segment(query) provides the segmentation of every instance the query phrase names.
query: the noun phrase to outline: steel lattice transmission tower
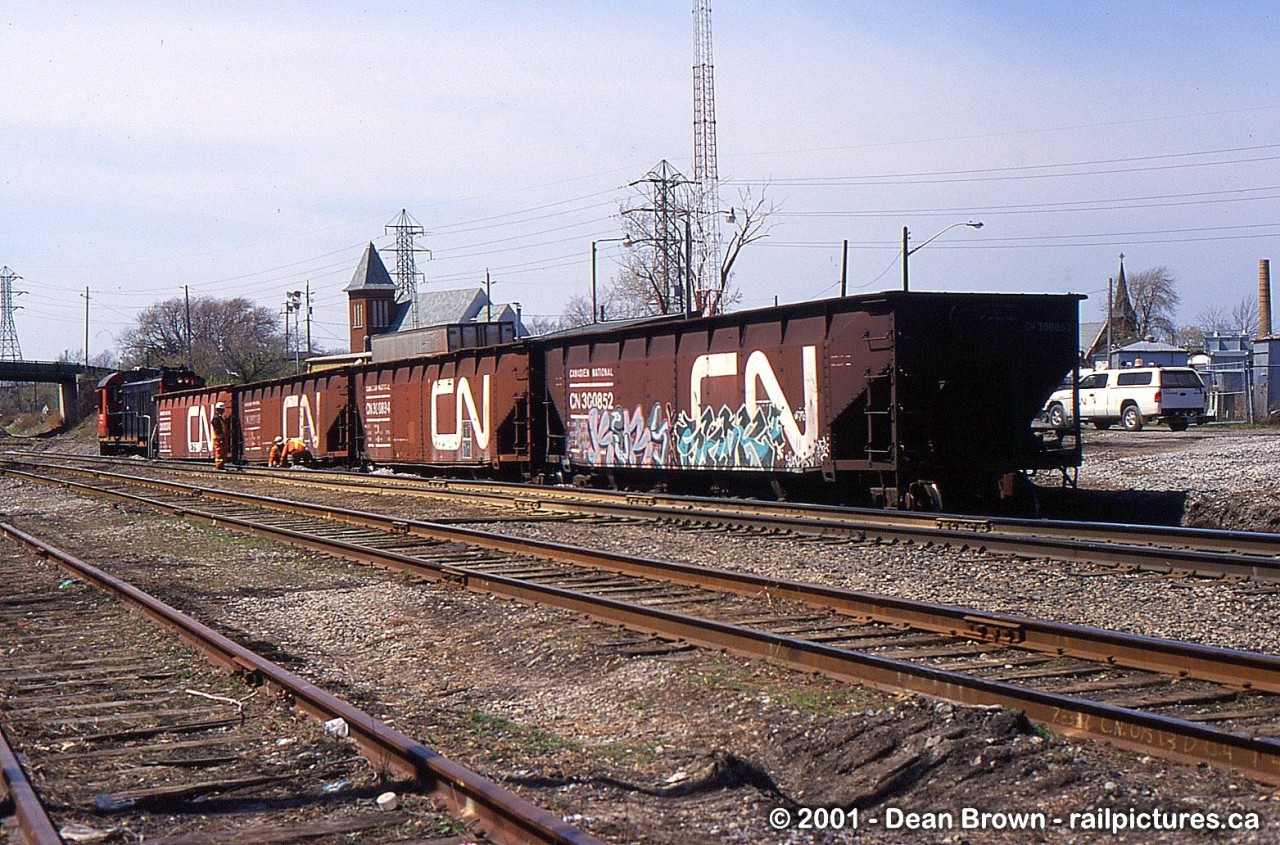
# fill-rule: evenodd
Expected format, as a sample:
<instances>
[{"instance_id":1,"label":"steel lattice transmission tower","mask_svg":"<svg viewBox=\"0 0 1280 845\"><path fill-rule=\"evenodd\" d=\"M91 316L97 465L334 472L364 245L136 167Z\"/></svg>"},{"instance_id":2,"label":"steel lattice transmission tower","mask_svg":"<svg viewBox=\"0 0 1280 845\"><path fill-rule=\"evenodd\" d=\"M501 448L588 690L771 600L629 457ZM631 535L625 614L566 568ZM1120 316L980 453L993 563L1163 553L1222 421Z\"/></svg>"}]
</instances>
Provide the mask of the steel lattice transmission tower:
<instances>
[{"instance_id":1,"label":"steel lattice transmission tower","mask_svg":"<svg viewBox=\"0 0 1280 845\"><path fill-rule=\"evenodd\" d=\"M720 208L719 199L711 19L711 0L693 0L695 52L693 70L694 92L694 139L693 180L695 184L694 237L694 267L696 275L696 304L706 314L718 314L722 289L721 271L719 217Z\"/></svg>"},{"instance_id":2,"label":"steel lattice transmission tower","mask_svg":"<svg viewBox=\"0 0 1280 845\"><path fill-rule=\"evenodd\" d=\"M412 327L417 328L418 311L417 304L418 281L423 277L416 267L415 253L426 251L415 246L414 238L425 233L424 228L403 208L399 215L386 225L385 232L395 234L397 294L400 301L410 303Z\"/></svg>"},{"instance_id":3,"label":"steel lattice transmission tower","mask_svg":"<svg viewBox=\"0 0 1280 845\"><path fill-rule=\"evenodd\" d=\"M639 214L646 215L640 219L632 218L627 235L633 248L640 248L648 253L648 259L641 262L642 273L648 283L651 303L657 314L682 314L690 311L689 301L696 283L690 272L686 252L690 248L691 232L689 227L691 218L687 188L692 184L665 159L631 187L646 184L648 188L644 195L648 206L625 209L623 215Z\"/></svg>"},{"instance_id":4,"label":"steel lattice transmission tower","mask_svg":"<svg viewBox=\"0 0 1280 845\"><path fill-rule=\"evenodd\" d=\"M15 309L13 283L22 277L16 275L9 267L5 266L0 269L0 326L0 361L21 361L22 357L14 316Z\"/></svg>"}]
</instances>

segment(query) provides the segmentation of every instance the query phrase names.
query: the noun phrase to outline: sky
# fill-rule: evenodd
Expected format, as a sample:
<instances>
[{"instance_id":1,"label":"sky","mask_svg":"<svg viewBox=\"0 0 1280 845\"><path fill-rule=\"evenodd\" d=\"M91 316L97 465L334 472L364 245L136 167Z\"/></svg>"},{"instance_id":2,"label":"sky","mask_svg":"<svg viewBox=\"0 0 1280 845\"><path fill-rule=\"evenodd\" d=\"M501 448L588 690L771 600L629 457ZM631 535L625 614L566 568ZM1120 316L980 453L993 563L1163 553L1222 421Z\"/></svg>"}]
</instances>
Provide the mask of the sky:
<instances>
[{"instance_id":1,"label":"sky","mask_svg":"<svg viewBox=\"0 0 1280 845\"><path fill-rule=\"evenodd\" d=\"M346 350L346 285L370 240L394 269L388 224L405 208L424 228L418 259L428 290L480 286L489 271L495 302L519 302L526 316L557 316L571 295L590 295L590 241L620 236L619 206L636 200L633 184L663 159L692 173L692 3L661 0L458 2L9 2L0 11L0 263L19 275L16 321L23 358L43 361L84 348L87 287L91 354L114 348L141 308L177 296L243 296L282 312L287 291L311 287L315 346ZM1280 258L1280 93L1275 59L1280 33L1274 2L1046 2L716 0L713 25L720 202L726 209L763 194L776 206L767 238L745 249L734 272L743 308L838 295L843 241L849 241L848 287L851 295L900 287L903 226L916 246L955 222L982 221L982 229L952 228L909 258L912 290L1071 292L1088 294L1080 319L1099 319L1122 252L1127 274L1165 265L1178 281L1180 324L1256 295L1259 258ZM600 243L600 279L618 271L620 243Z\"/></svg>"}]
</instances>

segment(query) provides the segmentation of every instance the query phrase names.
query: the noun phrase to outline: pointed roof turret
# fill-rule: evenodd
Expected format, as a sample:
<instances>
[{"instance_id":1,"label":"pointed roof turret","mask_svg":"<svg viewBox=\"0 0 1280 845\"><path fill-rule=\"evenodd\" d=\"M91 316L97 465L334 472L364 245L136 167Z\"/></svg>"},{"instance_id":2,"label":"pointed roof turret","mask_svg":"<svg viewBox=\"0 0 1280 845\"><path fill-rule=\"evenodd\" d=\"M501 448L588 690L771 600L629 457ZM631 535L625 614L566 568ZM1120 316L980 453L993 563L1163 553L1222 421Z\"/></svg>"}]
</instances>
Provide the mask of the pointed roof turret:
<instances>
[{"instance_id":1,"label":"pointed roof turret","mask_svg":"<svg viewBox=\"0 0 1280 845\"><path fill-rule=\"evenodd\" d=\"M347 293L368 290L381 292L389 290L394 292L397 287L396 283L392 280L373 243L369 242L349 285L343 290Z\"/></svg>"},{"instance_id":2,"label":"pointed roof turret","mask_svg":"<svg viewBox=\"0 0 1280 845\"><path fill-rule=\"evenodd\" d=\"M1123 263L1124 256L1120 253L1120 261L1119 270L1113 297L1112 312L1110 316L1113 344L1122 345L1137 337L1138 318L1129 295Z\"/></svg>"}]
</instances>

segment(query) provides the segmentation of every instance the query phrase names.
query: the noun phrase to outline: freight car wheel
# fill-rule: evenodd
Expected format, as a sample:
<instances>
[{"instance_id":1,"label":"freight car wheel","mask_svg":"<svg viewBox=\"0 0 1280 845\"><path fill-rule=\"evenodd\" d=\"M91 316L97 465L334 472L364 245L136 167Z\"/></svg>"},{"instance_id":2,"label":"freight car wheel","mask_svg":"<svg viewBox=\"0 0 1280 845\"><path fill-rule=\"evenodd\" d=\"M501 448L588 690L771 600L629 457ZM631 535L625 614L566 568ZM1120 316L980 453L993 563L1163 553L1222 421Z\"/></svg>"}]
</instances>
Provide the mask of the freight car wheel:
<instances>
[{"instance_id":1,"label":"freight car wheel","mask_svg":"<svg viewBox=\"0 0 1280 845\"><path fill-rule=\"evenodd\" d=\"M1132 404L1125 406L1122 410L1122 426L1127 431L1133 432L1140 431L1143 427L1144 422L1143 417L1137 406Z\"/></svg>"},{"instance_id":2,"label":"freight car wheel","mask_svg":"<svg viewBox=\"0 0 1280 845\"><path fill-rule=\"evenodd\" d=\"M906 509L914 511L943 512L941 492L935 482L920 481L910 485L906 498Z\"/></svg>"},{"instance_id":3,"label":"freight car wheel","mask_svg":"<svg viewBox=\"0 0 1280 845\"><path fill-rule=\"evenodd\" d=\"M1171 431L1176 432L1186 431L1188 429L1189 423L1186 417L1178 417L1176 416L1169 419L1168 424Z\"/></svg>"}]
</instances>

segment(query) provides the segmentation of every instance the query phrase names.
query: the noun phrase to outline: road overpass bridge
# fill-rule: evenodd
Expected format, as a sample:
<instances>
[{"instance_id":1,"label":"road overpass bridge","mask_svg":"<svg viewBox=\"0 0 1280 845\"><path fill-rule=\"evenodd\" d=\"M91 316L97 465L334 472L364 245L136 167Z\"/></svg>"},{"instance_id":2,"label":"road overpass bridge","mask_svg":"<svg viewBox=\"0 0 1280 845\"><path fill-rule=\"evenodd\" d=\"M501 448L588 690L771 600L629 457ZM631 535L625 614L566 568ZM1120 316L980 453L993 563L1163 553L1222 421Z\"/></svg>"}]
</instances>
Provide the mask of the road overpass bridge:
<instances>
[{"instance_id":1,"label":"road overpass bridge","mask_svg":"<svg viewBox=\"0 0 1280 845\"><path fill-rule=\"evenodd\" d=\"M98 380L111 370L65 362L15 361L0 361L0 384L15 383L49 383L58 385L58 412L67 426L74 425L88 406L88 402L82 402L82 398L92 391Z\"/></svg>"}]
</instances>

